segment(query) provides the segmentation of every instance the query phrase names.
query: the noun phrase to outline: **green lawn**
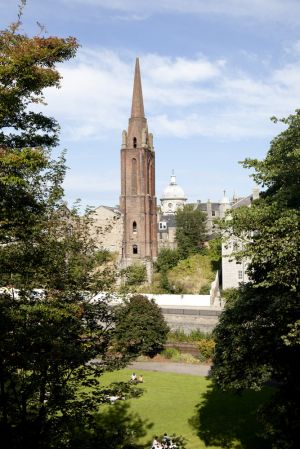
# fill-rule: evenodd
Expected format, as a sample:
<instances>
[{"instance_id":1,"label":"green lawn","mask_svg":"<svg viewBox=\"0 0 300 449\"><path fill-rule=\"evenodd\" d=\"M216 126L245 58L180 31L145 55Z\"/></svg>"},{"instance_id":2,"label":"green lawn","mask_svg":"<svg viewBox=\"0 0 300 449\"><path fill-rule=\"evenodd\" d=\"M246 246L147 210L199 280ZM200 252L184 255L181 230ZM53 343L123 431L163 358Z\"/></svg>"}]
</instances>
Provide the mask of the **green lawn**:
<instances>
[{"instance_id":1,"label":"green lawn","mask_svg":"<svg viewBox=\"0 0 300 449\"><path fill-rule=\"evenodd\" d=\"M257 408L269 395L271 390L267 389L262 392L247 392L239 396L229 393L223 393L212 388L211 382L203 377L166 373L143 371L145 383L140 386L144 389L144 395L140 398L130 400L131 410L154 424L143 441L149 441L154 434L175 433L185 436L188 440L187 449L215 448L238 449L262 449L267 447L256 434L260 429L256 419ZM132 373L128 370L122 370L112 373L103 375L103 383L119 381L127 381Z\"/></svg>"}]
</instances>

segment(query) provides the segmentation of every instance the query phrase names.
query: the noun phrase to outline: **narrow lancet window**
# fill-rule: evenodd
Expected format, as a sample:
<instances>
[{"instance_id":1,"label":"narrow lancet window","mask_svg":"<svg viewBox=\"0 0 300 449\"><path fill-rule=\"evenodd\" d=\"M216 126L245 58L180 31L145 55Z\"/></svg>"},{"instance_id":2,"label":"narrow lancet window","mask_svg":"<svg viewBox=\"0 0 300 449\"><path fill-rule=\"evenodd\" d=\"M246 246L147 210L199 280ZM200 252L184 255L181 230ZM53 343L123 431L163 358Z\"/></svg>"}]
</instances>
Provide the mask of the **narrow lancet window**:
<instances>
[{"instance_id":1,"label":"narrow lancet window","mask_svg":"<svg viewBox=\"0 0 300 449\"><path fill-rule=\"evenodd\" d=\"M133 147L136 148L137 148L137 139L135 136L133 139Z\"/></svg>"},{"instance_id":2,"label":"narrow lancet window","mask_svg":"<svg viewBox=\"0 0 300 449\"><path fill-rule=\"evenodd\" d=\"M137 245L133 245L133 254L138 254L138 246Z\"/></svg>"},{"instance_id":3,"label":"narrow lancet window","mask_svg":"<svg viewBox=\"0 0 300 449\"><path fill-rule=\"evenodd\" d=\"M134 157L132 160L132 180L131 178L132 186L131 191L132 195L136 195L137 193L137 161Z\"/></svg>"},{"instance_id":4,"label":"narrow lancet window","mask_svg":"<svg viewBox=\"0 0 300 449\"><path fill-rule=\"evenodd\" d=\"M134 220L133 224L132 229L133 227L133 233L136 233L137 231L137 224Z\"/></svg>"}]
</instances>

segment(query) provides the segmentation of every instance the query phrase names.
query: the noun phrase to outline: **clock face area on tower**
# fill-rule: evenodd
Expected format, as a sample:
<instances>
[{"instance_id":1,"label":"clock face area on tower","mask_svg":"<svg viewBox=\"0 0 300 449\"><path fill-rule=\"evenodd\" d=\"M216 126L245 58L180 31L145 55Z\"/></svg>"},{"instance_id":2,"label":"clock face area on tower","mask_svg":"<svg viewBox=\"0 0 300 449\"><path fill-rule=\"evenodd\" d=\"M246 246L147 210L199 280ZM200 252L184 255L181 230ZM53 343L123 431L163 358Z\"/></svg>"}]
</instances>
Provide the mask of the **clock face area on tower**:
<instances>
[{"instance_id":1,"label":"clock face area on tower","mask_svg":"<svg viewBox=\"0 0 300 449\"><path fill-rule=\"evenodd\" d=\"M148 126L144 111L144 107L142 89L139 59L136 59L134 78L131 113L129 120L128 129L123 131L122 136L121 159L121 184L120 207L123 218L122 261L125 266L140 259L142 261L152 261L156 259L157 255L157 221L155 187L155 154L153 144L153 138L152 134L148 132Z\"/></svg>"}]
</instances>

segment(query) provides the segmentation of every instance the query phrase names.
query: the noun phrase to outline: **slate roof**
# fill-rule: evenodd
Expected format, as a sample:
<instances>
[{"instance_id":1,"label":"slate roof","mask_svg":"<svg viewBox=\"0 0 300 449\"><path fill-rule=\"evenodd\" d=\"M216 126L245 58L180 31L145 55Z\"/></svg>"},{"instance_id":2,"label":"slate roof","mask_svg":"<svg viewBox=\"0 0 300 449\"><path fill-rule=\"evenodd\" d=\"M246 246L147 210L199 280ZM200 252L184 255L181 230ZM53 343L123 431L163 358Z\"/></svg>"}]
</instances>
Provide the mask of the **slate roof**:
<instances>
[{"instance_id":1,"label":"slate roof","mask_svg":"<svg viewBox=\"0 0 300 449\"><path fill-rule=\"evenodd\" d=\"M160 218L159 222L166 222L168 228L172 227L176 227L176 220L175 215L162 215ZM160 233L162 231L167 231L165 230L159 229Z\"/></svg>"},{"instance_id":2,"label":"slate roof","mask_svg":"<svg viewBox=\"0 0 300 449\"><path fill-rule=\"evenodd\" d=\"M199 203L195 204L196 208L204 212L208 211L207 210L207 202L203 203L201 202L197 202ZM211 210L214 211L218 211L220 207L220 203L212 202L214 203L210 203L211 205Z\"/></svg>"},{"instance_id":3,"label":"slate roof","mask_svg":"<svg viewBox=\"0 0 300 449\"><path fill-rule=\"evenodd\" d=\"M249 206L252 202L253 199L252 194L248 196L240 199L232 205L232 209L235 209L244 206Z\"/></svg>"}]
</instances>

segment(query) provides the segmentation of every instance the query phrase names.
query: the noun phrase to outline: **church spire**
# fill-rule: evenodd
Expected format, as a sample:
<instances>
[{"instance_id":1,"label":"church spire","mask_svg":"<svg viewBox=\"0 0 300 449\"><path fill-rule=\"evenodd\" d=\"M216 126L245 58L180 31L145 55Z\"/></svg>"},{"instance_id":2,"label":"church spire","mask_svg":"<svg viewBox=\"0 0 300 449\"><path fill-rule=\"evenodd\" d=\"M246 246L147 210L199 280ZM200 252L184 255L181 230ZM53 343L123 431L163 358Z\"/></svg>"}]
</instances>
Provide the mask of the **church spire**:
<instances>
[{"instance_id":1,"label":"church spire","mask_svg":"<svg viewBox=\"0 0 300 449\"><path fill-rule=\"evenodd\" d=\"M131 118L145 118L143 100L142 88L140 70L139 62L139 58L136 58L135 71L134 81L133 92L132 101Z\"/></svg>"}]
</instances>

